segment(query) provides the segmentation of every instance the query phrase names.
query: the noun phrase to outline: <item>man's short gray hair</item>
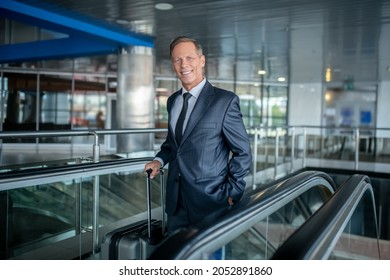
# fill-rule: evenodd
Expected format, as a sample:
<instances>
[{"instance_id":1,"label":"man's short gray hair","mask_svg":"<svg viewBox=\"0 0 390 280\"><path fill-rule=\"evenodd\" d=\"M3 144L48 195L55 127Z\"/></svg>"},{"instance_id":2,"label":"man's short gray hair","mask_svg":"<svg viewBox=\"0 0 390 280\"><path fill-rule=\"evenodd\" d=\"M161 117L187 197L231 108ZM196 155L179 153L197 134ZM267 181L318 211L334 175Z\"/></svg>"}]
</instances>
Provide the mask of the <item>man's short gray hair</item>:
<instances>
[{"instance_id":1,"label":"man's short gray hair","mask_svg":"<svg viewBox=\"0 0 390 280\"><path fill-rule=\"evenodd\" d=\"M179 43L188 42L192 42L195 46L196 49L199 56L203 55L203 50L201 44L196 41L195 39L184 36L180 36L178 37L177 37L171 42L170 47L170 56L172 56L172 52L175 46L179 44Z\"/></svg>"}]
</instances>

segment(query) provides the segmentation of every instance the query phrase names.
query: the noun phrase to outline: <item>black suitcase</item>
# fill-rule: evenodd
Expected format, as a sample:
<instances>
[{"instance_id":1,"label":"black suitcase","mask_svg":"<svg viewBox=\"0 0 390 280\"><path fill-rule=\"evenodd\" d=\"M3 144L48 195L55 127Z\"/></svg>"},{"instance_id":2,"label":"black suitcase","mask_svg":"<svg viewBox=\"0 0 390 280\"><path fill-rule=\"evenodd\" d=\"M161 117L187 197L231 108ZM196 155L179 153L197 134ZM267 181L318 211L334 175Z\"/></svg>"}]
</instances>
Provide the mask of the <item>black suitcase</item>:
<instances>
[{"instance_id":1,"label":"black suitcase","mask_svg":"<svg viewBox=\"0 0 390 280\"><path fill-rule=\"evenodd\" d=\"M160 170L160 177L162 217L160 221L151 219L151 197L150 174L151 170L148 170L146 179L147 189L147 220L142 221L119 228L106 234L103 240L101 250L102 248L102 258L112 260L140 260L147 259L164 238L165 227L164 210L164 174L163 170Z\"/></svg>"}]
</instances>

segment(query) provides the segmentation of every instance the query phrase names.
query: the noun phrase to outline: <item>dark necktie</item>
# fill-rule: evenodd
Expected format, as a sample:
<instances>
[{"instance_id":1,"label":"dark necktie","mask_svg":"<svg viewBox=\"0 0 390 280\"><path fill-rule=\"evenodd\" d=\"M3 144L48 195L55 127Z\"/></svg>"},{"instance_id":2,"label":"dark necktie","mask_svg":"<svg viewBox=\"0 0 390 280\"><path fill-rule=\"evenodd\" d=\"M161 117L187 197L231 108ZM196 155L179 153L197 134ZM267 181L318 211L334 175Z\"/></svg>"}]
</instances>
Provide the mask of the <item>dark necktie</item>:
<instances>
[{"instance_id":1,"label":"dark necktie","mask_svg":"<svg viewBox=\"0 0 390 280\"><path fill-rule=\"evenodd\" d=\"M188 106L188 99L189 99L191 95L189 92L185 92L183 96L183 106L176 125L175 130L175 135L178 146L179 145L181 141L183 129L183 126L186 115L187 110Z\"/></svg>"}]
</instances>

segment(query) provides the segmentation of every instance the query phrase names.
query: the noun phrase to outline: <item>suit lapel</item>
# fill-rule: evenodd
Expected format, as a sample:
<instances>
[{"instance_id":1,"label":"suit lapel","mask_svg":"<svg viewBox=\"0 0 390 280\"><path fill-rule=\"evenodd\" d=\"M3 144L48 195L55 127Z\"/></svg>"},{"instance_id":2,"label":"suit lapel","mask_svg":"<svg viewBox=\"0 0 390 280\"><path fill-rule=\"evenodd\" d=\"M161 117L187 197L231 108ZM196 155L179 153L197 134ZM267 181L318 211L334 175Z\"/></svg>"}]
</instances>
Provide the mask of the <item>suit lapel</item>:
<instances>
[{"instance_id":1,"label":"suit lapel","mask_svg":"<svg viewBox=\"0 0 390 280\"><path fill-rule=\"evenodd\" d=\"M196 125L202 117L209 107L211 103L212 104L215 97L213 86L208 82L207 81L201 92L195 105L188 122L182 138L181 143L183 143L190 134Z\"/></svg>"}]
</instances>

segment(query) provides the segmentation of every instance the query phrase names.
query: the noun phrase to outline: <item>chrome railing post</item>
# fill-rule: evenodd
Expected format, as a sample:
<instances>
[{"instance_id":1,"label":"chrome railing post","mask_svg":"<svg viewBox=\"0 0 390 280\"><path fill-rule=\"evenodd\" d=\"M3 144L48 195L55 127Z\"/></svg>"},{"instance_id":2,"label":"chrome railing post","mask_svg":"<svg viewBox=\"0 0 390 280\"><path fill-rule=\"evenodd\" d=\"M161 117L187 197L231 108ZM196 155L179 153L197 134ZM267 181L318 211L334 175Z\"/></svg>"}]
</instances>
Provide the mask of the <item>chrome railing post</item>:
<instances>
[{"instance_id":1,"label":"chrome railing post","mask_svg":"<svg viewBox=\"0 0 390 280\"><path fill-rule=\"evenodd\" d=\"M255 189L256 187L256 180L257 164L258 144L258 131L256 127L255 130L254 136L253 149L253 167L252 184L252 188Z\"/></svg>"},{"instance_id":2,"label":"chrome railing post","mask_svg":"<svg viewBox=\"0 0 390 280\"><path fill-rule=\"evenodd\" d=\"M92 236L93 248L93 252L92 250L93 255L95 255L100 251L99 238L99 212L100 202L99 195L100 197L99 190L99 175L95 175L97 176L94 176L93 189L93 213L92 230L93 238Z\"/></svg>"},{"instance_id":3,"label":"chrome railing post","mask_svg":"<svg viewBox=\"0 0 390 280\"><path fill-rule=\"evenodd\" d=\"M81 209L82 205L81 200L81 182L77 183L75 179L73 179L72 182L75 186L75 227L76 235L80 234L81 232L82 227L81 222L82 222L81 215Z\"/></svg>"},{"instance_id":4,"label":"chrome railing post","mask_svg":"<svg viewBox=\"0 0 390 280\"><path fill-rule=\"evenodd\" d=\"M295 129L296 128L292 127L291 134L291 167L290 171L291 173L294 172L294 165L295 149Z\"/></svg>"},{"instance_id":5,"label":"chrome railing post","mask_svg":"<svg viewBox=\"0 0 390 280\"><path fill-rule=\"evenodd\" d=\"M356 128L355 133L355 170L359 169L358 168L359 160L359 154L360 138L360 133L359 128Z\"/></svg>"},{"instance_id":6,"label":"chrome railing post","mask_svg":"<svg viewBox=\"0 0 390 280\"><path fill-rule=\"evenodd\" d=\"M279 139L280 127L276 128L275 141L275 145L274 158L275 156L274 163L274 179L276 179L277 175L278 158L279 156Z\"/></svg>"},{"instance_id":7,"label":"chrome railing post","mask_svg":"<svg viewBox=\"0 0 390 280\"><path fill-rule=\"evenodd\" d=\"M100 152L99 139L99 135L97 133L93 132L90 133L94 135L93 156L93 161L95 162L99 162L100 158Z\"/></svg>"},{"instance_id":8,"label":"chrome railing post","mask_svg":"<svg viewBox=\"0 0 390 280\"><path fill-rule=\"evenodd\" d=\"M324 133L324 129L321 127L320 126L321 131L320 138L320 157L322 160L325 156L326 150L327 150L325 146L325 138L326 133Z\"/></svg>"},{"instance_id":9,"label":"chrome railing post","mask_svg":"<svg viewBox=\"0 0 390 280\"><path fill-rule=\"evenodd\" d=\"M264 143L265 143L264 148L264 161L267 167L269 164L269 147L270 143L269 138L269 129L268 127L266 128L263 127L260 132L260 140L262 137L266 140L261 142ZM263 134L262 136L261 134L262 132Z\"/></svg>"},{"instance_id":10,"label":"chrome railing post","mask_svg":"<svg viewBox=\"0 0 390 280\"><path fill-rule=\"evenodd\" d=\"M307 134L306 127L304 127L303 130L303 157L302 162L303 168L306 167L306 148L307 138Z\"/></svg>"}]
</instances>

